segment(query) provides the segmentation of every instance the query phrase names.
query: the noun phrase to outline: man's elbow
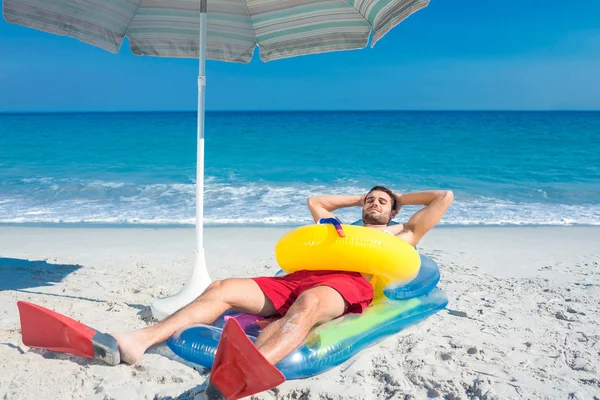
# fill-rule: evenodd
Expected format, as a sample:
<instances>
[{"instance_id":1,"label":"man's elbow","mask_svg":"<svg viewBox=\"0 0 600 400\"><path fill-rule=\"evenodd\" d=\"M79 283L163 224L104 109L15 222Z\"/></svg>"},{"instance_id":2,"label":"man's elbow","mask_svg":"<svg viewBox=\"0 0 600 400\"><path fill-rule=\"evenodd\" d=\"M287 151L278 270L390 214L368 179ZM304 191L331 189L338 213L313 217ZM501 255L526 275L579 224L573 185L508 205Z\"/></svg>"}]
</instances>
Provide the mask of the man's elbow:
<instances>
[{"instance_id":1,"label":"man's elbow","mask_svg":"<svg viewBox=\"0 0 600 400\"><path fill-rule=\"evenodd\" d=\"M454 195L452 191L450 190L444 190L442 193L442 198L444 202L448 204L448 206L452 203L454 199Z\"/></svg>"},{"instance_id":2,"label":"man's elbow","mask_svg":"<svg viewBox=\"0 0 600 400\"><path fill-rule=\"evenodd\" d=\"M307 205L309 209L311 212L318 209L323 208L323 207L322 203L318 197L319 196L310 196L307 200Z\"/></svg>"}]
</instances>

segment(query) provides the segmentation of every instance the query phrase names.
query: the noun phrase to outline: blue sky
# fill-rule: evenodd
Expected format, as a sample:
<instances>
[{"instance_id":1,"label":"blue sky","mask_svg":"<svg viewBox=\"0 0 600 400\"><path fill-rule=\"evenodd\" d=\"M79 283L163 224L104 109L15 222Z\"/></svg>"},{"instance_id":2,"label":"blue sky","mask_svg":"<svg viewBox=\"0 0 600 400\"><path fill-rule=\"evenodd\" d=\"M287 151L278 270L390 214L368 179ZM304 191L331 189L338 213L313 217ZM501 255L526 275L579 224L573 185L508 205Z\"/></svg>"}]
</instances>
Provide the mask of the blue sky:
<instances>
[{"instance_id":1,"label":"blue sky","mask_svg":"<svg viewBox=\"0 0 600 400\"><path fill-rule=\"evenodd\" d=\"M590 0L569 3L553 0L508 1L492 0L432 0L429 7L416 13L385 36L374 48L301 57L265 63L256 58L248 65L208 61L207 66L207 110L274 110L439 109L506 109L513 110L600 109L600 1ZM126 45L115 55L70 38L56 36L7 23L0 18L0 112L55 111L190 110L196 109L197 61L133 56Z\"/></svg>"}]
</instances>

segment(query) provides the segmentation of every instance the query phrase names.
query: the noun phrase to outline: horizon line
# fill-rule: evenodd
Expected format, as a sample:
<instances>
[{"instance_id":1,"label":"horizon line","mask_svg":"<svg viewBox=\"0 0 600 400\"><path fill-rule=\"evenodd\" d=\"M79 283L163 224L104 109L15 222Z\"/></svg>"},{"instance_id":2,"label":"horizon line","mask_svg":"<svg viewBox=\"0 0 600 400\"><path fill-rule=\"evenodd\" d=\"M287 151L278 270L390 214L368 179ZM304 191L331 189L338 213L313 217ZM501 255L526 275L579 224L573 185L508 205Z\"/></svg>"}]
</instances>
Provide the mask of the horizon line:
<instances>
[{"instance_id":1,"label":"horizon line","mask_svg":"<svg viewBox=\"0 0 600 400\"><path fill-rule=\"evenodd\" d=\"M314 113L331 112L335 113L358 112L368 113L371 112L466 112L521 112L525 113L530 112L542 113L563 112L572 112L576 113L591 112L591 113L600 112L600 109L554 109L550 110L542 109L377 109L299 109L277 110L255 109L226 110L216 109L214 110L205 110L205 113ZM0 110L0 115L35 115L58 114L100 114L165 113L197 113L197 110L190 110L88 110L66 111L28 111L24 110L18 111L4 111Z\"/></svg>"}]
</instances>

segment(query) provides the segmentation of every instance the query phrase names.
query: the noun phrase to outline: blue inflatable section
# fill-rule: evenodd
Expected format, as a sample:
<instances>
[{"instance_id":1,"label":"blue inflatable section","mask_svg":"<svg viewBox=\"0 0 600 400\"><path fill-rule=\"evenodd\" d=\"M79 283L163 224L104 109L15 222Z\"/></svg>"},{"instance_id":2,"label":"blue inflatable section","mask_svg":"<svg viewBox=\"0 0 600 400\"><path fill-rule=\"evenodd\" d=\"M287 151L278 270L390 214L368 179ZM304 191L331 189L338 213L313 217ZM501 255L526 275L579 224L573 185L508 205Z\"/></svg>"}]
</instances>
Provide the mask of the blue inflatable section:
<instances>
[{"instance_id":1,"label":"blue inflatable section","mask_svg":"<svg viewBox=\"0 0 600 400\"><path fill-rule=\"evenodd\" d=\"M275 366L289 379L305 378L322 373L346 361L362 350L379 342L387 337L421 321L445 307L448 299L441 290L435 288L440 276L438 266L429 258L421 254L422 267L416 278L410 281L386 287L384 293L388 299L375 300L362 314L348 314L320 326L312 330L302 345ZM198 325L181 330L167 341L169 348L176 354L184 359L210 369L212 365L226 316L236 313L226 313L211 325ZM243 327L253 342L260 333L260 329L256 323Z\"/></svg>"},{"instance_id":2,"label":"blue inflatable section","mask_svg":"<svg viewBox=\"0 0 600 400\"><path fill-rule=\"evenodd\" d=\"M384 289L384 294L388 299L399 300L413 298L423 295L431 291L438 283L440 279L440 273L437 265L432 259L420 253L421 264L418 275L412 280L405 282L398 282L390 284Z\"/></svg>"}]
</instances>

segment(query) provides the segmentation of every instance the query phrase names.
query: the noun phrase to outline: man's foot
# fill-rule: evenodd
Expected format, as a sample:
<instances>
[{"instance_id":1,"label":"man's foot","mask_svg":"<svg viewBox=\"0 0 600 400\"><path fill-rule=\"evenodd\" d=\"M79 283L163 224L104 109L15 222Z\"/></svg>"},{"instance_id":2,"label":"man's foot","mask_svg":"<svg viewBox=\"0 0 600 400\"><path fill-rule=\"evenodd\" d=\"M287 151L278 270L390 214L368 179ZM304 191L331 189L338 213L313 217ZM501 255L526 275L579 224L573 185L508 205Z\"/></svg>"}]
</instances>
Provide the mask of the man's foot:
<instances>
[{"instance_id":1,"label":"man's foot","mask_svg":"<svg viewBox=\"0 0 600 400\"><path fill-rule=\"evenodd\" d=\"M141 359L147 348L141 343L140 336L138 332L130 332L128 333L113 334L112 336L116 339L120 354L121 361L131 365L137 363Z\"/></svg>"}]
</instances>

